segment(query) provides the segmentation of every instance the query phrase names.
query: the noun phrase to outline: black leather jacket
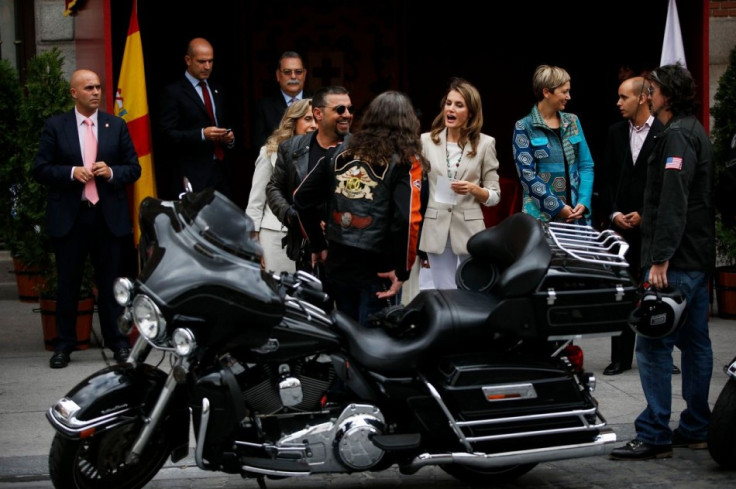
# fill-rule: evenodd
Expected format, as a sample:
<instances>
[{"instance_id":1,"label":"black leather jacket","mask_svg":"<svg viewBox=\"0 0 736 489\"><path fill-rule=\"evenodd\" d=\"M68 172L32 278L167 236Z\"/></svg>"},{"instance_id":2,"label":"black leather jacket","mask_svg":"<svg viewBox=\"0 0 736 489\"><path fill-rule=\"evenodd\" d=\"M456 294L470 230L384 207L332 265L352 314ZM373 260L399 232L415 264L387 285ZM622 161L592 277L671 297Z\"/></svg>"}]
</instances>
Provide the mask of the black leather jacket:
<instances>
[{"instance_id":1,"label":"black leather jacket","mask_svg":"<svg viewBox=\"0 0 736 489\"><path fill-rule=\"evenodd\" d=\"M711 143L703 127L694 116L674 117L667 125L662 133L655 137L656 145L648 161L647 185L642 216L642 265L646 267L668 261L671 267L687 270L710 271L715 265L715 211L713 197L713 152Z\"/></svg>"},{"instance_id":2,"label":"black leather jacket","mask_svg":"<svg viewBox=\"0 0 736 489\"><path fill-rule=\"evenodd\" d=\"M287 227L287 235L286 252L290 259L298 261L303 239L298 220L298 215L293 206L293 192L306 175L308 171L310 145L315 144L316 132L295 136L282 142L278 147L276 160L272 176L266 188L267 203L278 220Z\"/></svg>"}]
</instances>

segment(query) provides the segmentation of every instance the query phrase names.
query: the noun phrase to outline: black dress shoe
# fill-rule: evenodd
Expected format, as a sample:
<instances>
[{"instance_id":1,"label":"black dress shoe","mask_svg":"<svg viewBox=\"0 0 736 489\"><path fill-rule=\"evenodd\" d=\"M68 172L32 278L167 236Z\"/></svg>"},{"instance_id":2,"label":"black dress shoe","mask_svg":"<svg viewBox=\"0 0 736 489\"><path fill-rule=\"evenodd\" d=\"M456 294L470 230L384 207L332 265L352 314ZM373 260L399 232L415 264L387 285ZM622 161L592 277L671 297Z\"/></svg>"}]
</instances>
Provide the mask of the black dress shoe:
<instances>
[{"instance_id":1,"label":"black dress shoe","mask_svg":"<svg viewBox=\"0 0 736 489\"><path fill-rule=\"evenodd\" d=\"M127 348L123 347L118 349L114 351L113 356L116 362L119 363L125 363L130 355L130 350Z\"/></svg>"},{"instance_id":2,"label":"black dress shoe","mask_svg":"<svg viewBox=\"0 0 736 489\"><path fill-rule=\"evenodd\" d=\"M644 460L658 458L670 458L672 455L672 445L652 445L636 439L630 441L625 445L615 449L611 452L610 457L617 460Z\"/></svg>"},{"instance_id":3,"label":"black dress shoe","mask_svg":"<svg viewBox=\"0 0 736 489\"><path fill-rule=\"evenodd\" d=\"M623 372L631 369L631 366L624 367L620 362L613 362L605 368L602 375L617 375L623 373Z\"/></svg>"},{"instance_id":4,"label":"black dress shoe","mask_svg":"<svg viewBox=\"0 0 736 489\"><path fill-rule=\"evenodd\" d=\"M55 369L66 368L70 361L70 357L69 353L62 351L55 351L49 362L50 368Z\"/></svg>"}]
</instances>

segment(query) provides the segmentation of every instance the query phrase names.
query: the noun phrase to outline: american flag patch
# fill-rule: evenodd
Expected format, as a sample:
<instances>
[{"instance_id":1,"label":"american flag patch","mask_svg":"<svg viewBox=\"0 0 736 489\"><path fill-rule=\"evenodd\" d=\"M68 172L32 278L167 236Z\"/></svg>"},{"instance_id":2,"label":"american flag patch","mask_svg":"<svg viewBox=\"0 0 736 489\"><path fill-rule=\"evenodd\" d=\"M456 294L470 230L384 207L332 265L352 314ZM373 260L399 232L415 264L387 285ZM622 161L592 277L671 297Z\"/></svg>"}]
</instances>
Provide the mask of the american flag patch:
<instances>
[{"instance_id":1,"label":"american flag patch","mask_svg":"<svg viewBox=\"0 0 736 489\"><path fill-rule=\"evenodd\" d=\"M681 157L668 157L666 160L665 169L669 169L681 171L682 169L682 161L683 161Z\"/></svg>"}]
</instances>

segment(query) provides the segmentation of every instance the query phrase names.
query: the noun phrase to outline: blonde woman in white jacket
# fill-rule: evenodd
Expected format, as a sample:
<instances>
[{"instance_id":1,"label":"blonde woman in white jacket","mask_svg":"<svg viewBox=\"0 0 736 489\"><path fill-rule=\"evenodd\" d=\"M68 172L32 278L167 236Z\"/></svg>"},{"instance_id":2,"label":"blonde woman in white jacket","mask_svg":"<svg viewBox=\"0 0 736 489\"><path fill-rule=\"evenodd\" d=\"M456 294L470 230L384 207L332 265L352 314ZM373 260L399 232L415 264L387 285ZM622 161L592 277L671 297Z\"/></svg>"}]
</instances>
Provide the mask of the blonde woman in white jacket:
<instances>
[{"instance_id":1,"label":"blonde woman in white jacket","mask_svg":"<svg viewBox=\"0 0 736 489\"><path fill-rule=\"evenodd\" d=\"M317 126L312 113L311 99L302 99L294 102L288 107L278 127L271 135L260 149L259 155L256 161L248 203L245 212L254 222L258 237L264 251L263 263L264 269L279 272L286 271L294 273L296 269L295 262L288 257L281 241L286 237L286 229L270 209L266 201L266 186L270 180L277 155L277 151L279 144L295 135L305 134L316 130Z\"/></svg>"},{"instance_id":2,"label":"blonde woman in white jacket","mask_svg":"<svg viewBox=\"0 0 736 489\"><path fill-rule=\"evenodd\" d=\"M481 99L478 90L464 79L454 77L442 101L441 110L434 120L430 132L421 135L424 156L430 162L431 168L428 174L429 184L429 199L423 222L419 249L427 253L427 259L421 262L421 274L431 274L431 281L422 276L421 282L431 284L438 289L456 289L455 275L457 266L467 255L467 242L470 237L485 228L481 206L492 206L498 204L501 198L495 142L494 138L481 133L483 122Z\"/></svg>"}]
</instances>

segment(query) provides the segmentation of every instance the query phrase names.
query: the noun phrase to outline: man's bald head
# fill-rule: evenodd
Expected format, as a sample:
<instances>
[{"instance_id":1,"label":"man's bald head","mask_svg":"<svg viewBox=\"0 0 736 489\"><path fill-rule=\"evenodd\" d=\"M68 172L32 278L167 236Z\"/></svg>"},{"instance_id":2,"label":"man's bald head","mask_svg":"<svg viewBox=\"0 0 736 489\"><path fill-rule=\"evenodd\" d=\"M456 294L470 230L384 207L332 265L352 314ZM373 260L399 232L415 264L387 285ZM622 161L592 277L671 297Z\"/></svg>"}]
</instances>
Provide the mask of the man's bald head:
<instances>
[{"instance_id":1,"label":"man's bald head","mask_svg":"<svg viewBox=\"0 0 736 489\"><path fill-rule=\"evenodd\" d=\"M207 80L211 74L214 58L212 45L206 39L200 38L194 38L189 42L185 59L187 66L187 71L195 78L199 80Z\"/></svg>"},{"instance_id":2,"label":"man's bald head","mask_svg":"<svg viewBox=\"0 0 736 489\"><path fill-rule=\"evenodd\" d=\"M75 105L79 113L88 117L98 110L101 99L101 85L99 76L93 71L85 69L80 69L73 73L70 80L70 93L75 102Z\"/></svg>"}]
</instances>

